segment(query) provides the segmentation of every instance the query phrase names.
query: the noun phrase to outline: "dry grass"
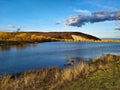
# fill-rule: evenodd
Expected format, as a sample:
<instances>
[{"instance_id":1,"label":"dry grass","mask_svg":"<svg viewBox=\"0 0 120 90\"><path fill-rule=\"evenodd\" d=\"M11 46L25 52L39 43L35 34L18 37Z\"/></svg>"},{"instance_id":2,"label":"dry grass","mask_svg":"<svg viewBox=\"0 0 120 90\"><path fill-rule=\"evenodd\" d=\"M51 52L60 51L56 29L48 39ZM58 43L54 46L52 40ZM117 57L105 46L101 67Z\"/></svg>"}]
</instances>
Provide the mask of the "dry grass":
<instances>
[{"instance_id":1,"label":"dry grass","mask_svg":"<svg viewBox=\"0 0 120 90\"><path fill-rule=\"evenodd\" d=\"M109 64L115 62L120 61L120 56L118 56L109 54L107 55L103 55L102 57L96 58L95 58L91 64L87 64L84 62L80 63L73 67L64 69L62 70L54 66L54 67L46 69L42 69L35 71L31 71L27 72L17 75L18 74L14 75L10 75L4 76L0 78L0 90L38 90L36 89L43 90L52 90L59 86L64 85L64 83L66 83L70 82L79 78L83 78L89 76L89 74L94 72L100 69L103 70L106 68L108 68ZM114 61L115 60L117 61Z\"/></svg>"},{"instance_id":2,"label":"dry grass","mask_svg":"<svg viewBox=\"0 0 120 90\"><path fill-rule=\"evenodd\" d=\"M120 40L83 40L77 41L69 40L65 40L63 41L74 42L94 42L107 43L120 43Z\"/></svg>"},{"instance_id":3,"label":"dry grass","mask_svg":"<svg viewBox=\"0 0 120 90\"><path fill-rule=\"evenodd\" d=\"M76 40L70 39L61 39L61 41L70 42L94 42L107 43L120 43L120 40L99 40L87 39Z\"/></svg>"}]
</instances>

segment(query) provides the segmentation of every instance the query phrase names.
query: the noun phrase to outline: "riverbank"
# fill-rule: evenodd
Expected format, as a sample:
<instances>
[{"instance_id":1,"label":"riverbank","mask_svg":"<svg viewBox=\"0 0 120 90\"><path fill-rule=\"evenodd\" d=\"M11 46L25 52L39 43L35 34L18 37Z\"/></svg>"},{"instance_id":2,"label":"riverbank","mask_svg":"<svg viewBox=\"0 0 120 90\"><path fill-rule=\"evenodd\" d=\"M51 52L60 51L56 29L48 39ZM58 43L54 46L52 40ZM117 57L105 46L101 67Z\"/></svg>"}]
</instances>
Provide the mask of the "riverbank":
<instances>
[{"instance_id":1,"label":"riverbank","mask_svg":"<svg viewBox=\"0 0 120 90\"><path fill-rule=\"evenodd\" d=\"M120 40L77 40L79 41L75 40L69 39L63 39L65 40L61 40L59 41L68 42L95 42L108 43L120 43Z\"/></svg>"},{"instance_id":2,"label":"riverbank","mask_svg":"<svg viewBox=\"0 0 120 90\"><path fill-rule=\"evenodd\" d=\"M13 41L9 40L11 41L0 41L0 46L9 45L19 45L30 44L34 44L46 42L57 42L59 40L51 40L41 41L37 40L39 41Z\"/></svg>"},{"instance_id":3,"label":"riverbank","mask_svg":"<svg viewBox=\"0 0 120 90\"><path fill-rule=\"evenodd\" d=\"M34 44L46 42L94 42L107 43L120 43L120 40L89 40L81 41L77 41L70 39L71 40L63 39L51 39L47 40L47 39L43 41L39 40L35 41L37 40L33 41L32 40L30 41L31 40L27 41L22 40L24 41L14 41L10 40L9 42L9 40L5 41L0 41L0 46L5 45L15 45L28 44Z\"/></svg>"},{"instance_id":4,"label":"riverbank","mask_svg":"<svg viewBox=\"0 0 120 90\"><path fill-rule=\"evenodd\" d=\"M0 32L0 45L14 45L27 44L32 43L30 44L45 42L58 41L58 39L47 36L45 36L34 34L29 33L25 32L17 33L3 32Z\"/></svg>"},{"instance_id":5,"label":"riverbank","mask_svg":"<svg viewBox=\"0 0 120 90\"><path fill-rule=\"evenodd\" d=\"M4 32L0 32L0 45L14 45L27 44L31 44L45 42L52 42L57 41L61 42L59 41L68 42L113 42L113 43L115 42L120 43L120 40L102 40L93 36L81 33L75 32L47 32L49 33L41 32L22 32L16 33ZM72 37L73 36L75 37Z\"/></svg>"},{"instance_id":6,"label":"riverbank","mask_svg":"<svg viewBox=\"0 0 120 90\"><path fill-rule=\"evenodd\" d=\"M83 62L80 63L75 66L69 67L64 69L60 69L54 66L55 67L44 69L42 69L34 71L30 71L20 74L20 73L13 75L7 75L0 78L0 90L54 90L74 90L72 89L79 90L101 90L119 90L120 88L120 82L119 78L120 72L120 56L118 55L107 54L100 57L98 57L92 60L92 61L90 64Z\"/></svg>"}]
</instances>

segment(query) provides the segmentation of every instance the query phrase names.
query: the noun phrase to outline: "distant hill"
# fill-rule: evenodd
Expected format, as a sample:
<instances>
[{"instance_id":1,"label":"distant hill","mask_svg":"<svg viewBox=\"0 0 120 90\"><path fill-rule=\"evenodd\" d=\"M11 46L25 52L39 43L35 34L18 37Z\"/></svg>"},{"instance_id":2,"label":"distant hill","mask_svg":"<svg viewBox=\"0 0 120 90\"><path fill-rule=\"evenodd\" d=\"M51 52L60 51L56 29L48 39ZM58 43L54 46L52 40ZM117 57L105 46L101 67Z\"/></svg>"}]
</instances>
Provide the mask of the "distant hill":
<instances>
[{"instance_id":1,"label":"distant hill","mask_svg":"<svg viewBox=\"0 0 120 90\"><path fill-rule=\"evenodd\" d=\"M34 43L45 42L60 41L79 41L84 42L89 41L93 42L94 40L99 41L100 41L102 40L94 36L78 32L11 32L13 33L9 32L1 32L0 35L0 45L17 45L27 43ZM114 41L108 40L107 41L108 42L112 42ZM102 41L105 42L106 42L106 41Z\"/></svg>"},{"instance_id":2,"label":"distant hill","mask_svg":"<svg viewBox=\"0 0 120 90\"><path fill-rule=\"evenodd\" d=\"M34 34L38 35L47 36L48 38L48 36L53 38L62 39L73 39L72 35L80 36L81 37L86 39L95 40L100 40L100 39L94 36L83 33L79 32L29 32L30 34Z\"/></svg>"}]
</instances>

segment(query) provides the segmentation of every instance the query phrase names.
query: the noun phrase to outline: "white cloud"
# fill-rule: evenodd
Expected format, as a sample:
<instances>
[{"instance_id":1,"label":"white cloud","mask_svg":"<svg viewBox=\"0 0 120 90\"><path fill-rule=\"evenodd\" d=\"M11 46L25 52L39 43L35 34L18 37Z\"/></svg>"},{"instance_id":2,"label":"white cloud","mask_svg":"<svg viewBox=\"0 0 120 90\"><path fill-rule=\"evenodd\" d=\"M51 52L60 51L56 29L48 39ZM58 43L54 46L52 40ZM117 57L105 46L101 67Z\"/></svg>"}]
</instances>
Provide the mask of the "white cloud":
<instances>
[{"instance_id":1,"label":"white cloud","mask_svg":"<svg viewBox=\"0 0 120 90\"><path fill-rule=\"evenodd\" d=\"M75 9L74 12L79 12L77 13L84 14L91 15L91 12L87 10Z\"/></svg>"},{"instance_id":2,"label":"white cloud","mask_svg":"<svg viewBox=\"0 0 120 90\"><path fill-rule=\"evenodd\" d=\"M60 21L56 21L55 24L57 25L62 23Z\"/></svg>"},{"instance_id":3,"label":"white cloud","mask_svg":"<svg viewBox=\"0 0 120 90\"><path fill-rule=\"evenodd\" d=\"M9 24L8 27L9 28L21 28L21 26L18 26Z\"/></svg>"},{"instance_id":4,"label":"white cloud","mask_svg":"<svg viewBox=\"0 0 120 90\"><path fill-rule=\"evenodd\" d=\"M98 12L92 12L91 15L83 15L79 14L79 15L73 17L66 20L66 25L80 27L86 24L87 23L94 23L107 21L111 21L116 20L116 15L118 15L118 20L120 20L119 16L120 18L120 12L118 11L110 11L112 12L108 11L100 11Z\"/></svg>"},{"instance_id":5,"label":"white cloud","mask_svg":"<svg viewBox=\"0 0 120 90\"><path fill-rule=\"evenodd\" d=\"M15 28L17 26L12 25L8 25L8 28Z\"/></svg>"}]
</instances>

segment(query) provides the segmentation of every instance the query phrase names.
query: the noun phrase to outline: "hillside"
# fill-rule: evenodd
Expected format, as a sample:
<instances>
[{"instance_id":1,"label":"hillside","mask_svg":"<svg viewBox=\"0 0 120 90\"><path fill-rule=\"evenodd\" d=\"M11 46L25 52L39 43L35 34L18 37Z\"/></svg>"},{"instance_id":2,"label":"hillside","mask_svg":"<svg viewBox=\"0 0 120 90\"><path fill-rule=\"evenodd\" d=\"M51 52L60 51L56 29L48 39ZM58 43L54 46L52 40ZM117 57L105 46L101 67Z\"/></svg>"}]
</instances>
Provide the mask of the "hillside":
<instances>
[{"instance_id":1,"label":"hillside","mask_svg":"<svg viewBox=\"0 0 120 90\"><path fill-rule=\"evenodd\" d=\"M45 36L58 39L73 39L72 36L73 35L81 36L82 37L87 39L96 40L100 40L100 39L94 36L86 34L79 32L30 32L28 33L33 34Z\"/></svg>"},{"instance_id":2,"label":"hillside","mask_svg":"<svg viewBox=\"0 0 120 90\"><path fill-rule=\"evenodd\" d=\"M6 45L4 44L9 45L13 45L14 43L14 45L18 44L29 43L35 43L44 42L59 41L101 41L100 39L94 36L93 36L86 34L78 32L19 32L17 33L13 32L15 33L11 32L13 33L9 32L0 32L0 45Z\"/></svg>"}]
</instances>

